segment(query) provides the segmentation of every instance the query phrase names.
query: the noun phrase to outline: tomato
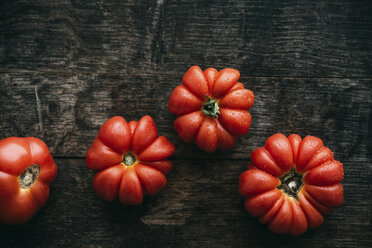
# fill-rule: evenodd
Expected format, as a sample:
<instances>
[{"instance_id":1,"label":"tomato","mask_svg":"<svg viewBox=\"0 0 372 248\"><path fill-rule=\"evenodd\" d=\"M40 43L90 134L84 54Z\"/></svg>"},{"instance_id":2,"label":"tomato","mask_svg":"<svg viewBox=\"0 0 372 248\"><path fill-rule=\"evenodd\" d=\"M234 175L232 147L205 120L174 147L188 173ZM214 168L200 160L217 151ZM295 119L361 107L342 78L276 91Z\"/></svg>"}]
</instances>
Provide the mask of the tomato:
<instances>
[{"instance_id":1,"label":"tomato","mask_svg":"<svg viewBox=\"0 0 372 248\"><path fill-rule=\"evenodd\" d=\"M183 84L176 87L173 91L169 99L168 106L169 111L179 116L174 123L175 129L183 141L187 143L196 142L197 146L206 151L211 153L218 149L227 149L233 147L239 135L247 134L251 124L251 115L248 111L252 106L254 102L254 95L252 91L244 88L244 85L238 82L240 75L239 71L234 69L228 68L218 71L213 68L208 68L204 72L197 66L192 66L184 75L182 80Z\"/></svg>"},{"instance_id":2,"label":"tomato","mask_svg":"<svg viewBox=\"0 0 372 248\"><path fill-rule=\"evenodd\" d=\"M98 171L94 178L93 183L94 188L97 194L107 201L114 201L119 199L122 204L129 205L137 205L141 203L144 195L154 195L166 185L167 181L165 175L172 169L172 162L166 159L174 152L174 145L164 136L158 137L157 129L153 120L150 116L145 116L138 121L140 122L132 121L128 123L123 117L115 116L103 124L96 139L94 140L87 153L86 162L88 168Z\"/></svg>"},{"instance_id":3,"label":"tomato","mask_svg":"<svg viewBox=\"0 0 372 248\"><path fill-rule=\"evenodd\" d=\"M245 199L245 207L252 216L259 217L260 223L267 223L270 230L276 233L282 234L299 235L303 233L309 228L315 228L321 225L324 220L323 215L330 213L332 207L340 206L343 202L343 188L341 181L344 177L343 164L335 160L332 151L323 145L322 140L316 137L308 136L302 140L300 136L293 134L287 137L279 133L267 138L265 146L253 151L251 155L251 163L246 171L241 174L239 180L239 192Z\"/></svg>"},{"instance_id":4,"label":"tomato","mask_svg":"<svg viewBox=\"0 0 372 248\"><path fill-rule=\"evenodd\" d=\"M11 137L0 140L0 222L4 224L13 225L22 224L33 218L40 208L44 206L49 196L49 184L56 178L57 169L56 165L45 143L39 139L31 137L22 138L16 137Z\"/></svg>"}]
</instances>

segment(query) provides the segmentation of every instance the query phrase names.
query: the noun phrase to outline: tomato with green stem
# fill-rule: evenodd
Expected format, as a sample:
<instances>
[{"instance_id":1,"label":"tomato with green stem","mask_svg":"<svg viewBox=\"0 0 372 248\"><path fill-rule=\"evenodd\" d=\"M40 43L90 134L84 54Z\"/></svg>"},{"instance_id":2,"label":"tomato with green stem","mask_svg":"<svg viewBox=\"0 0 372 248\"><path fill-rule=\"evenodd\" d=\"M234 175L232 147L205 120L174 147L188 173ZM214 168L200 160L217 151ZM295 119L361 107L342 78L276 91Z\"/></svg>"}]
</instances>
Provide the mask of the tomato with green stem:
<instances>
[{"instance_id":1,"label":"tomato with green stem","mask_svg":"<svg viewBox=\"0 0 372 248\"><path fill-rule=\"evenodd\" d=\"M239 71L231 68L226 68L219 71L213 68L208 68L204 72L197 66L192 66L184 75L182 81L182 85L177 86L173 91L168 102L168 110L178 116L174 124L175 129L183 141L187 143L195 142L199 148L211 153L218 149L228 149L234 146L239 135L247 134L251 124L251 115L248 111L252 106L254 102L254 96L253 92L245 88L243 84L238 81L240 75Z\"/></svg>"}]
</instances>

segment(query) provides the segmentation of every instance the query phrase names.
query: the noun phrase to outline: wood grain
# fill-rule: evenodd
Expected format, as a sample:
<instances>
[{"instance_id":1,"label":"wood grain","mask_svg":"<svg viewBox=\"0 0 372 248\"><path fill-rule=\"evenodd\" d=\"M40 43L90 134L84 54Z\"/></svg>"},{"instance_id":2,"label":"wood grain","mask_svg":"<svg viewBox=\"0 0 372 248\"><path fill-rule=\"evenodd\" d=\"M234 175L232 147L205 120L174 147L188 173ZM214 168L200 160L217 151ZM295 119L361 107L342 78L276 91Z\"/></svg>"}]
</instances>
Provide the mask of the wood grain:
<instances>
[{"instance_id":1,"label":"wood grain","mask_svg":"<svg viewBox=\"0 0 372 248\"><path fill-rule=\"evenodd\" d=\"M58 175L51 187L51 194L47 204L29 223L16 227L0 226L0 247L299 247L372 247L372 14L372 2L367 0L312 1L176 0L136 1L103 0L91 1L71 0L49 1L14 0L0 2L0 139L11 136L35 136L43 139L49 147L58 164ZM273 234L245 211L243 201L238 193L238 178L249 162L251 151L264 144L265 139L277 132L319 136L334 153L335 158L343 162L345 171L345 203L327 216L323 226L295 238ZM176 146L176 151L171 158L175 166L168 176L168 186L156 196L146 198L143 204L137 207L128 207L115 203L106 203L94 193L91 183L94 173L85 168L85 154L103 122L115 115L122 115L128 120L137 120L147 114L152 116L161 135L167 136ZM240 138L233 149L209 154L200 150L193 144L184 144L173 129L174 115L167 110L167 103L170 93L181 81L182 76L189 67L195 64L203 68L212 67L219 69L230 66L241 71L241 82L255 93L255 103L251 111L253 118L251 131Z\"/></svg>"},{"instance_id":2,"label":"wood grain","mask_svg":"<svg viewBox=\"0 0 372 248\"><path fill-rule=\"evenodd\" d=\"M203 66L231 67L244 71L246 76L296 76L319 77L372 77L370 52L372 48L371 1L352 1L348 0L332 1L263 1L221 0L209 1L169 0L147 1L75 1L71 0L53 1L2 1L0 21L0 70L22 69L27 70L91 72L164 73L182 73L186 67L196 64Z\"/></svg>"},{"instance_id":3,"label":"wood grain","mask_svg":"<svg viewBox=\"0 0 372 248\"><path fill-rule=\"evenodd\" d=\"M295 238L273 234L255 218L251 217L244 209L244 203L238 192L238 177L247 165L247 161L213 160L173 160L174 168L168 176L168 186L154 197L147 197L142 205L135 207L125 207L118 203L106 203L93 192L91 183L94 173L86 168L84 159L57 159L58 176L51 187L51 195L46 206L28 223L19 227L0 226L0 244L4 247L36 246L41 247L59 247L63 246L76 247L117 247L121 246L130 247L260 247L264 246L275 247L298 247L299 243L306 247L370 247L372 231L370 227L371 191L369 185L372 174L366 167L370 164L355 162L345 163L345 201L342 207L334 209L332 213L325 218L325 223L320 227Z\"/></svg>"},{"instance_id":4,"label":"wood grain","mask_svg":"<svg viewBox=\"0 0 372 248\"><path fill-rule=\"evenodd\" d=\"M241 81L255 93L255 103L251 110L253 120L251 130L239 139L237 145L231 150L208 154L200 150L193 144L186 144L181 141L173 127L175 116L167 110L167 104L170 93L181 81L182 73L177 75L95 74L91 75L79 74L21 73L7 73L0 76L0 101L2 108L0 122L1 133L0 138L11 136L35 136L43 138L50 148L55 157L84 157L86 152L102 124L112 116L119 115L124 116L127 121L136 120L147 114L152 116L159 130L159 134L168 137L177 147L174 157L204 159L217 158L248 159L253 148L264 145L266 138L278 132L286 134L297 133L302 136L311 135L320 137L335 153L336 158L342 161L347 160L366 162L371 160L372 135L370 127L372 126L371 111L372 79L366 79L265 78L255 78L242 77ZM39 105L35 95L36 88L38 93Z\"/></svg>"}]
</instances>

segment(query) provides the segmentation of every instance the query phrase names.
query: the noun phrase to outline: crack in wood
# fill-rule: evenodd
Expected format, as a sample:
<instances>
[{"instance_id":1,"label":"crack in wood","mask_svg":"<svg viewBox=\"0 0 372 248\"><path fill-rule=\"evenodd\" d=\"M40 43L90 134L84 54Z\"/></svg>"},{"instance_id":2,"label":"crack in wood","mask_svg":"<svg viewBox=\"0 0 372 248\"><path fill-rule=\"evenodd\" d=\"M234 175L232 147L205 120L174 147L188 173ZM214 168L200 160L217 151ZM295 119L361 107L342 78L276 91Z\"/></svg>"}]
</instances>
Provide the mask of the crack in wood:
<instances>
[{"instance_id":1,"label":"crack in wood","mask_svg":"<svg viewBox=\"0 0 372 248\"><path fill-rule=\"evenodd\" d=\"M34 89L35 91L36 105L38 117L38 123L40 135L41 138L45 137L44 136L44 129L42 116L42 112L41 101L39 97L38 90L38 89L36 86Z\"/></svg>"}]
</instances>

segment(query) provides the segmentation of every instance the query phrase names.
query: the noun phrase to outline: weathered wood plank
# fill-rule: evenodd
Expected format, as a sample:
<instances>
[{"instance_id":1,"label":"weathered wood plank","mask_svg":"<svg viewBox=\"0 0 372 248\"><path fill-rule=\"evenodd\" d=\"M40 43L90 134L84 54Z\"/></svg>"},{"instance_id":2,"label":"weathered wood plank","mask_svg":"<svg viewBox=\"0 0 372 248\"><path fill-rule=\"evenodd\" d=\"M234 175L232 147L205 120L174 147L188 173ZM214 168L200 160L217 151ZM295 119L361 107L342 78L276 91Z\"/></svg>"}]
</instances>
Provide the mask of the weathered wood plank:
<instances>
[{"instance_id":1,"label":"weathered wood plank","mask_svg":"<svg viewBox=\"0 0 372 248\"><path fill-rule=\"evenodd\" d=\"M180 140L173 127L175 116L167 110L167 104L170 93L181 80L182 74L173 75L151 74L93 74L13 73L0 74L0 138L11 136L34 136L43 138L50 148L55 157L84 157L86 152L102 124L109 118L115 115L123 115L128 121L137 120L142 116L148 114L152 116L159 130L159 134L167 136L177 147L174 157L205 159L215 158L248 159L253 149L264 144L265 139L278 131L286 134L297 133L303 136L310 134L324 139L325 144L331 148L339 160L369 162L371 161L372 134L371 130L372 122L372 79L349 79L279 78L247 78L242 71L242 82L255 93L255 103L252 109L253 123L250 131L239 139L233 150L220 152L210 155L200 150L193 144L185 144ZM37 92L39 104L37 104L35 88Z\"/></svg>"},{"instance_id":2,"label":"weathered wood plank","mask_svg":"<svg viewBox=\"0 0 372 248\"><path fill-rule=\"evenodd\" d=\"M332 1L249 1L233 0L227 2L223 0L209 1L172 0L144 1L73 1L69 0L57 1L19 1L3 1L0 5L0 66L2 71L16 70L45 71L105 72L150 73L179 73L192 64L204 66L224 67L229 66L244 71L246 76L296 76L319 77L371 77L372 52L372 1L352 1L348 0Z\"/></svg>"},{"instance_id":3,"label":"weathered wood plank","mask_svg":"<svg viewBox=\"0 0 372 248\"><path fill-rule=\"evenodd\" d=\"M101 1L38 1L16 0L0 2L0 139L10 136L36 136L46 141L56 159L59 168L58 176L51 187L51 195L47 205L31 222L18 227L0 226L0 247L263 247L372 247L371 211L372 207L372 109L372 2L344 0L336 1L252 1L232 0L196 1L192 0L122 1L107 0ZM335 153L335 157L345 164L345 203L326 218L324 225L297 238L290 238L273 234L246 213L237 191L239 174L248 166L250 151L264 144L265 138L278 132L318 135ZM167 136L178 148L173 156L174 168L168 177L168 186L156 196L149 198L139 207L125 207L117 203L105 203L93 191L91 184L93 173L85 168L85 153L102 123L113 115L122 115L128 120L137 120L146 113L153 116L161 135ZM167 111L168 97L175 86L180 83L183 73L193 64L221 69L228 66L240 69L243 83L256 94L255 104L252 109L253 123L250 132L241 138L232 150L208 154L191 145L182 143L172 127L175 116Z\"/></svg>"},{"instance_id":4,"label":"weathered wood plank","mask_svg":"<svg viewBox=\"0 0 372 248\"><path fill-rule=\"evenodd\" d=\"M146 198L143 204L137 207L126 207L116 203L106 203L94 193L91 183L94 173L86 169L84 159L57 159L58 175L51 187L51 195L46 206L30 222L18 227L9 227L0 225L0 247L66 247L86 247L90 246L103 247L223 247L296 247L300 244L306 247L370 247L372 231L370 218L372 206L371 183L370 163L349 162L344 164L345 172L345 203L325 218L325 223L319 228L309 231L301 237L293 238L273 234L245 211L243 201L237 192L239 175L246 167L248 161L212 160L174 160L174 168L168 176L168 186L156 196Z\"/></svg>"}]
</instances>

